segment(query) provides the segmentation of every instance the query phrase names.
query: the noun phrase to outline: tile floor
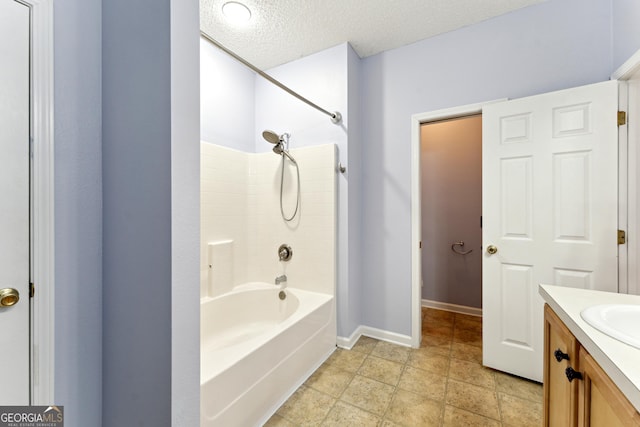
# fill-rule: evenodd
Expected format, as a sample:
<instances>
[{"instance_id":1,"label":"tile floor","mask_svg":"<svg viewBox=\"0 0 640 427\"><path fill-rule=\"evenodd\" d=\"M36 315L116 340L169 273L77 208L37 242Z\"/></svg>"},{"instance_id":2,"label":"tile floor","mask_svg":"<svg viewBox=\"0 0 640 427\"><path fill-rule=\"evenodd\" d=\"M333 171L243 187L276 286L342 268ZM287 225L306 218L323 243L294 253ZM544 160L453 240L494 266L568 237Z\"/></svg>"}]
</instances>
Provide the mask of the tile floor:
<instances>
[{"instance_id":1,"label":"tile floor","mask_svg":"<svg viewBox=\"0 0 640 427\"><path fill-rule=\"evenodd\" d=\"M490 369L482 366L481 332L482 328L481 318L430 309L423 309L423 333L421 349L412 349L362 336L351 351L339 349L284 403L267 423L267 427L318 426L379 426L383 427L402 426L540 426L542 422L542 385Z\"/></svg>"}]
</instances>

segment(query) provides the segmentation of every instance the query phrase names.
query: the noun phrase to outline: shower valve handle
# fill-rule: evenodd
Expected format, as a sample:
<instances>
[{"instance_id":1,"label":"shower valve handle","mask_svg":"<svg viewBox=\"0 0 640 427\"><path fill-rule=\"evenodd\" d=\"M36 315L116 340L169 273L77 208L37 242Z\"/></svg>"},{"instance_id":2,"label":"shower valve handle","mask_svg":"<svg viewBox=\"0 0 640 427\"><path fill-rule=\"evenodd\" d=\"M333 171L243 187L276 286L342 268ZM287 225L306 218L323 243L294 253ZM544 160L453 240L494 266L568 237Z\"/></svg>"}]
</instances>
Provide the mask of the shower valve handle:
<instances>
[{"instance_id":1,"label":"shower valve handle","mask_svg":"<svg viewBox=\"0 0 640 427\"><path fill-rule=\"evenodd\" d=\"M278 252L279 260L282 261L289 261L292 257L292 251L291 247L285 244L283 244L278 248Z\"/></svg>"}]
</instances>

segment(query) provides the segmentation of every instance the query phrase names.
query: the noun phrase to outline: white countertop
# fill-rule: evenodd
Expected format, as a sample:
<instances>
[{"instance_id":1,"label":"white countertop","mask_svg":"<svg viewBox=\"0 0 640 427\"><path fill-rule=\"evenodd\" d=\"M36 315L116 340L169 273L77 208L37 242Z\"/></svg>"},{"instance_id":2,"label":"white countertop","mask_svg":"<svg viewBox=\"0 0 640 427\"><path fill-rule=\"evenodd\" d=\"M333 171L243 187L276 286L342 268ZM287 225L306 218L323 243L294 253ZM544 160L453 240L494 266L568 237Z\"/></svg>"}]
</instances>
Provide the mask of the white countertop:
<instances>
[{"instance_id":1,"label":"white countertop","mask_svg":"<svg viewBox=\"0 0 640 427\"><path fill-rule=\"evenodd\" d=\"M614 382L636 409L640 412L640 350L615 339L599 331L588 324L582 319L580 312L584 309L594 305L605 304L635 304L640 305L640 296L579 289L548 285L539 285L539 292L545 301L549 305L582 345L596 361Z\"/></svg>"}]
</instances>

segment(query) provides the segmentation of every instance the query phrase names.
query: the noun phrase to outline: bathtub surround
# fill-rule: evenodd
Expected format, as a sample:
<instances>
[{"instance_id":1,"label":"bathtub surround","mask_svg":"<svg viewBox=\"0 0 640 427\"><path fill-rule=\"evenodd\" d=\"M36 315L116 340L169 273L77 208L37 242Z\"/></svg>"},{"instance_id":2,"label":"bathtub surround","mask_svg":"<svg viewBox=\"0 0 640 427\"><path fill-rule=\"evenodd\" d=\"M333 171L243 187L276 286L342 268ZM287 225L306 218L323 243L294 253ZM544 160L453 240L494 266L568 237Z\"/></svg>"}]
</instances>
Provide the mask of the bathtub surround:
<instances>
[{"instance_id":1,"label":"bathtub surround","mask_svg":"<svg viewBox=\"0 0 640 427\"><path fill-rule=\"evenodd\" d=\"M290 222L284 222L280 212L280 191L281 157L270 151L263 153L245 153L206 142L201 142L202 183L201 188L201 297L214 297L229 291L232 287L249 282L274 283L277 276L287 274L289 286L331 295L335 295L335 222L336 196L335 192L336 172L335 146L331 144L311 147L290 149L299 165L301 198L299 214ZM287 213L296 205L296 169L285 160L284 193L284 208ZM293 258L287 262L279 262L278 247L285 243L293 249ZM209 290L210 277L232 277L233 283L217 282ZM216 264L215 253L229 261ZM297 138L292 136L292 145L296 144ZM213 255L211 269L208 260Z\"/></svg>"},{"instance_id":2,"label":"bathtub surround","mask_svg":"<svg viewBox=\"0 0 640 427\"><path fill-rule=\"evenodd\" d=\"M206 289L210 277L219 273L210 273L208 256L209 250L207 245L225 241L230 242L231 248L230 255L232 268L228 271L230 264L221 263L220 267L226 268L228 277L232 278L233 283L221 284L223 288L217 293L223 293L235 285L249 281L248 273L245 261L249 243L249 214L248 203L249 169L249 156L243 152L201 142L200 166L201 170L201 192L200 207L201 213L200 262L201 280L200 297L215 295L215 291Z\"/></svg>"},{"instance_id":3,"label":"bathtub surround","mask_svg":"<svg viewBox=\"0 0 640 427\"><path fill-rule=\"evenodd\" d=\"M298 215L291 221L284 221L280 209L282 158L270 151L263 153L246 153L205 142L201 142L201 258L201 427L261 425L312 373L336 348L336 318L335 295L336 269L336 146L329 144L290 150L299 166L300 202ZM297 202L298 185L295 168L287 158L284 163L283 208L288 212ZM292 256L286 260L281 259L283 246L288 248Z\"/></svg>"}]
</instances>

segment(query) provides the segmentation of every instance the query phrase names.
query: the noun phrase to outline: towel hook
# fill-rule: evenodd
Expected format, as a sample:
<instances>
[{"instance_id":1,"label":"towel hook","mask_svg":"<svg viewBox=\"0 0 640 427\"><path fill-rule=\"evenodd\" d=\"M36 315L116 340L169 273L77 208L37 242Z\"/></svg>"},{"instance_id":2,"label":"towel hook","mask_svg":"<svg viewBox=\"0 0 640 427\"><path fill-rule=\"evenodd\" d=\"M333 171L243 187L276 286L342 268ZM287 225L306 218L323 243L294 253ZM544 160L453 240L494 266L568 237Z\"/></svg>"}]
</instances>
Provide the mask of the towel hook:
<instances>
[{"instance_id":1,"label":"towel hook","mask_svg":"<svg viewBox=\"0 0 640 427\"><path fill-rule=\"evenodd\" d=\"M460 251L456 248L457 246L464 247L464 241L456 241L458 242L454 242L451 246L452 251L457 254L462 255L466 255L472 252L473 250L471 249L467 251Z\"/></svg>"}]
</instances>

